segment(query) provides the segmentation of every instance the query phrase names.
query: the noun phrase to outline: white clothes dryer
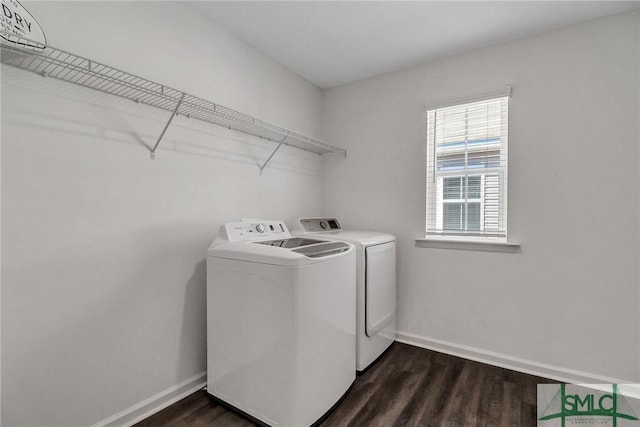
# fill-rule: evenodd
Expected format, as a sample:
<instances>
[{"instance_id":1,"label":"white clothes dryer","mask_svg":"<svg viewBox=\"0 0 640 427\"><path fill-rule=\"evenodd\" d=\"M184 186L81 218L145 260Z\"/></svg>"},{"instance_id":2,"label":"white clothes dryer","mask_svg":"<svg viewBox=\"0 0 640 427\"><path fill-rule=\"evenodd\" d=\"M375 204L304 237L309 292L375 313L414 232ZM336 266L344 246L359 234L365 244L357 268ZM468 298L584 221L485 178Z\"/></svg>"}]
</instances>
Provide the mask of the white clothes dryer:
<instances>
[{"instance_id":1,"label":"white clothes dryer","mask_svg":"<svg viewBox=\"0 0 640 427\"><path fill-rule=\"evenodd\" d=\"M347 242L356 246L356 368L360 373L369 366L394 342L396 335L396 249L395 236L384 233L369 231L343 230L337 218L301 218L295 234Z\"/></svg>"},{"instance_id":2,"label":"white clothes dryer","mask_svg":"<svg viewBox=\"0 0 640 427\"><path fill-rule=\"evenodd\" d=\"M218 235L208 250L207 267L207 391L216 398L262 423L274 426L308 426L320 419L343 397L355 379L355 250L352 244L304 237L292 237L282 221L230 222L222 226Z\"/></svg>"}]
</instances>

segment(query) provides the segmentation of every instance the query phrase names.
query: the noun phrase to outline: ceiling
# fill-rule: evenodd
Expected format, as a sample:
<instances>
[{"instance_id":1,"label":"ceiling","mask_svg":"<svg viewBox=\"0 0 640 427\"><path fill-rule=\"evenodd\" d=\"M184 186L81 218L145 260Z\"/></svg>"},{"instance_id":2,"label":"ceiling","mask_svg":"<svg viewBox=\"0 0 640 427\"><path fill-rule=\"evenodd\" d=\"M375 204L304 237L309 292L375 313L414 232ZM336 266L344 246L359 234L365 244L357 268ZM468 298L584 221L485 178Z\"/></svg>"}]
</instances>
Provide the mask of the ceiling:
<instances>
[{"instance_id":1,"label":"ceiling","mask_svg":"<svg viewBox=\"0 0 640 427\"><path fill-rule=\"evenodd\" d=\"M619 13L640 7L640 1L211 1L195 3L201 12L231 33L321 88L328 88L463 52L579 23L600 17Z\"/></svg>"}]
</instances>

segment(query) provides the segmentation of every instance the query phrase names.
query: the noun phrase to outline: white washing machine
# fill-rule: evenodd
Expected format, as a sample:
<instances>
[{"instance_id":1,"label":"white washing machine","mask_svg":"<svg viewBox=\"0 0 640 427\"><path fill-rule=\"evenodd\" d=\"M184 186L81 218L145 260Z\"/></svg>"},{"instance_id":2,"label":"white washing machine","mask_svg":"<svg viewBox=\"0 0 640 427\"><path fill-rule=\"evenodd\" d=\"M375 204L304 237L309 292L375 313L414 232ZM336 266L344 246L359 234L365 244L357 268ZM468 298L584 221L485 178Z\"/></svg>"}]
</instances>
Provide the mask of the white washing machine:
<instances>
[{"instance_id":1,"label":"white washing machine","mask_svg":"<svg viewBox=\"0 0 640 427\"><path fill-rule=\"evenodd\" d=\"M277 221L227 223L223 226L208 251L207 262L207 392L247 415L271 426L309 426L325 415L346 393L355 379L355 247L347 243L303 237L292 237L283 222Z\"/></svg>"},{"instance_id":2,"label":"white washing machine","mask_svg":"<svg viewBox=\"0 0 640 427\"><path fill-rule=\"evenodd\" d=\"M372 363L394 342L396 335L396 253L395 236L389 234L369 231L343 230L338 220L334 218L304 218L299 220L297 234L309 237L337 240L355 244L357 255L356 266L357 270L356 277L357 300L356 317L356 369L361 372Z\"/></svg>"}]
</instances>

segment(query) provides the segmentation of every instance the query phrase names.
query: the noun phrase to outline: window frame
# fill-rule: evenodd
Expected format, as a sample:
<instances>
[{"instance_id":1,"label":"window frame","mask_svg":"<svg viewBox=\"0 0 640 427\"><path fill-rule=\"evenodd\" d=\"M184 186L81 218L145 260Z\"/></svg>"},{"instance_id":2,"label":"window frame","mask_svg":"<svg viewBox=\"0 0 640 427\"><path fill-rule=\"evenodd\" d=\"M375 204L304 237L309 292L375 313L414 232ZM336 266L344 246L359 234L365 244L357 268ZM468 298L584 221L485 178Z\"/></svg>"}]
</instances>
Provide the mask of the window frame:
<instances>
[{"instance_id":1,"label":"window frame","mask_svg":"<svg viewBox=\"0 0 640 427\"><path fill-rule=\"evenodd\" d=\"M470 237L477 241L489 240L493 243L497 240L507 242L507 222L508 206L507 202L508 188L508 127L511 92L511 85L499 89L432 105L426 108L426 117L425 124L427 134L426 149L426 174L425 239L435 238L439 240L446 239L458 240ZM437 122L432 123L434 134L429 142L430 114L436 119L438 109L506 98L505 110L499 113L505 117L501 123L500 140L498 151L500 165L494 168L489 162L485 168L469 168L468 155L473 152L469 150L468 128L465 128L465 139L463 152L464 164L463 168L441 169L439 172L438 155L436 155L435 128ZM446 230L443 215L445 203L453 203L453 200L444 201L444 178L453 177L461 177L468 182L468 177L481 176L480 225L479 230L468 230L468 204L470 200L474 203L477 199L468 199L466 190L461 196L465 211L465 230ZM485 215L485 179L490 175L497 176L499 192L498 201L498 226L496 232L484 229L486 224L483 219ZM489 145L492 138L488 137L485 144ZM442 224L438 230L432 224Z\"/></svg>"}]
</instances>

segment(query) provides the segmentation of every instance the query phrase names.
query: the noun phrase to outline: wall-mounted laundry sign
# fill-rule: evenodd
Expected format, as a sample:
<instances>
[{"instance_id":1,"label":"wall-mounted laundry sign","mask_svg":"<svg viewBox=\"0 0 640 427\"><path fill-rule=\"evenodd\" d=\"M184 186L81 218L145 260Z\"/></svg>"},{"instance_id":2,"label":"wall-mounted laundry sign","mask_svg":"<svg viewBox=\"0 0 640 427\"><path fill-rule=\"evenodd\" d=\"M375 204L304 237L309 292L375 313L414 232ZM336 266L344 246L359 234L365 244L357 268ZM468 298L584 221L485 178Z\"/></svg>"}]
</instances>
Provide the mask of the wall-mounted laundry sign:
<instances>
[{"instance_id":1,"label":"wall-mounted laundry sign","mask_svg":"<svg viewBox=\"0 0 640 427\"><path fill-rule=\"evenodd\" d=\"M36 47L40 44L46 45L46 38L43 30L40 25L32 15L16 0L2 0L1 7L2 11L0 14L0 37L7 42L32 45Z\"/></svg>"}]
</instances>

